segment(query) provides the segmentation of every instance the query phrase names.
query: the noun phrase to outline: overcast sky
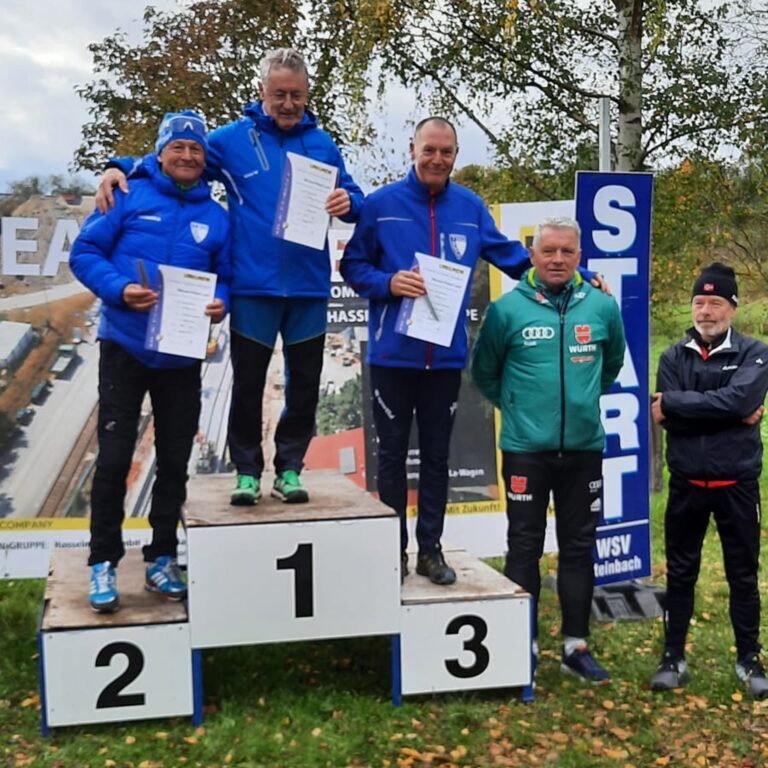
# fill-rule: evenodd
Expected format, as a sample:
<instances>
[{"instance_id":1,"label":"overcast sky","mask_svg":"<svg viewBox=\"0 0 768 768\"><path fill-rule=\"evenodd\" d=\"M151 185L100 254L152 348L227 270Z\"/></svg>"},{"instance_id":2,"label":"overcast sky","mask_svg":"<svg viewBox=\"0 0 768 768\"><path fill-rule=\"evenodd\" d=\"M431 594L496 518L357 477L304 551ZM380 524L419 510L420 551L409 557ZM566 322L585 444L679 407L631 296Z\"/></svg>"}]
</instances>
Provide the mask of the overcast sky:
<instances>
[{"instance_id":1,"label":"overcast sky","mask_svg":"<svg viewBox=\"0 0 768 768\"><path fill-rule=\"evenodd\" d=\"M143 10L148 3L161 10L178 7L176 0L16 0L2 0L0 34L0 192L7 191L7 183L33 175L67 174L79 143L81 127L87 120L86 106L73 90L75 86L87 82L92 76L92 61L87 46L120 28L136 41L140 39ZM473 162L485 164L489 161L480 131L460 129L461 165ZM408 110L399 97L392 106L392 121L397 122L397 112L408 116Z\"/></svg>"}]
</instances>

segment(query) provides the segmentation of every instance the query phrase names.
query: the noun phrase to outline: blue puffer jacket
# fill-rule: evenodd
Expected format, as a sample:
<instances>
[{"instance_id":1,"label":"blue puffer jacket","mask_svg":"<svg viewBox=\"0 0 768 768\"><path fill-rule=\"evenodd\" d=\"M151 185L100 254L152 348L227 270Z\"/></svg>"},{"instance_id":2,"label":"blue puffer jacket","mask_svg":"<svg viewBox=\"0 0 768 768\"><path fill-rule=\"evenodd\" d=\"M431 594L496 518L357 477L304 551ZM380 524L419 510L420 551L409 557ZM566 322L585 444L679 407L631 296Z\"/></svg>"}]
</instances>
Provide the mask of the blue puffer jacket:
<instances>
[{"instance_id":1,"label":"blue puffer jacket","mask_svg":"<svg viewBox=\"0 0 768 768\"><path fill-rule=\"evenodd\" d=\"M402 298L390 295L389 284L395 272L412 269L415 252L425 253L474 268L479 258L487 260L514 278L519 278L530 265L527 249L518 241L511 241L501 234L481 198L466 188L451 182L438 194L433 194L418 180L413 167L406 178L377 190L366 199L352 238L346 247L340 268L343 277L354 290L369 300L369 327L368 360L371 364L394 367L423 368L464 368L468 350L468 327L465 319L470 290L465 293L451 347L442 347L397 333L394 328Z\"/></svg>"},{"instance_id":2,"label":"blue puffer jacket","mask_svg":"<svg viewBox=\"0 0 768 768\"><path fill-rule=\"evenodd\" d=\"M233 273L231 289L233 296L328 297L330 290L330 259L327 246L319 250L281 240L271 235L287 152L294 152L339 168L338 185L350 194L351 208L342 220L356 222L363 200L363 193L346 170L341 154L329 135L318 127L316 117L307 110L300 122L289 131L281 130L258 102L244 107L244 117L211 132L208 137L210 149L206 159L209 178L221 181L226 186L232 231ZM127 158L110 162L132 176L142 175L142 165Z\"/></svg>"},{"instance_id":3,"label":"blue puffer jacket","mask_svg":"<svg viewBox=\"0 0 768 768\"><path fill-rule=\"evenodd\" d=\"M103 301L98 338L116 342L147 366L155 368L178 368L194 364L194 359L150 351L144 348L149 314L129 309L121 296L128 283L142 283L137 260L142 259L150 286L159 286L158 265L164 264L217 273L216 296L229 305L229 284L231 276L228 217L225 210L211 198L208 184L202 181L192 189L182 190L160 170L154 155L144 159L144 167L150 178L132 180L129 195L116 191L116 206L105 215L96 210L86 221L70 252L69 262L75 276Z\"/></svg>"}]
</instances>

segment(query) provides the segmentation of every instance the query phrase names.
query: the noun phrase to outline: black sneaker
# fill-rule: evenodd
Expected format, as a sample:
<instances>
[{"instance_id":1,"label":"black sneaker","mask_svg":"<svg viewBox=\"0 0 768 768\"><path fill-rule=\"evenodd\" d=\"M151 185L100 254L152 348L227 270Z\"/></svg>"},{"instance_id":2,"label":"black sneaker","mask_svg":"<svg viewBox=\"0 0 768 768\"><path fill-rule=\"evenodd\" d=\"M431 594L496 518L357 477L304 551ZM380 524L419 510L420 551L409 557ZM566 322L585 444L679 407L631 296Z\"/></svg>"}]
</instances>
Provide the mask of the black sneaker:
<instances>
[{"instance_id":1,"label":"black sneaker","mask_svg":"<svg viewBox=\"0 0 768 768\"><path fill-rule=\"evenodd\" d=\"M445 561L441 549L430 550L432 551L420 552L418 555L416 569L417 574L428 577L432 583L439 585L448 585L453 584L456 580L456 573Z\"/></svg>"},{"instance_id":2,"label":"black sneaker","mask_svg":"<svg viewBox=\"0 0 768 768\"><path fill-rule=\"evenodd\" d=\"M610 673L601 666L594 658L586 646L581 646L567 656L563 652L561 667L561 671L576 676L582 680L596 685L609 684L611 681Z\"/></svg>"},{"instance_id":3,"label":"black sneaker","mask_svg":"<svg viewBox=\"0 0 768 768\"><path fill-rule=\"evenodd\" d=\"M408 554L404 549L401 553L401 585L405 578L409 573L408 564Z\"/></svg>"},{"instance_id":4,"label":"black sneaker","mask_svg":"<svg viewBox=\"0 0 768 768\"><path fill-rule=\"evenodd\" d=\"M670 651L665 651L662 657L659 665L651 678L650 685L651 690L656 691L667 691L682 687L690 680L690 676L687 662Z\"/></svg>"},{"instance_id":5,"label":"black sneaker","mask_svg":"<svg viewBox=\"0 0 768 768\"><path fill-rule=\"evenodd\" d=\"M745 683L748 690L753 697L757 699L763 699L768 697L768 680L766 677L765 670L757 653L751 653L739 660L735 666L735 670L737 677Z\"/></svg>"}]
</instances>

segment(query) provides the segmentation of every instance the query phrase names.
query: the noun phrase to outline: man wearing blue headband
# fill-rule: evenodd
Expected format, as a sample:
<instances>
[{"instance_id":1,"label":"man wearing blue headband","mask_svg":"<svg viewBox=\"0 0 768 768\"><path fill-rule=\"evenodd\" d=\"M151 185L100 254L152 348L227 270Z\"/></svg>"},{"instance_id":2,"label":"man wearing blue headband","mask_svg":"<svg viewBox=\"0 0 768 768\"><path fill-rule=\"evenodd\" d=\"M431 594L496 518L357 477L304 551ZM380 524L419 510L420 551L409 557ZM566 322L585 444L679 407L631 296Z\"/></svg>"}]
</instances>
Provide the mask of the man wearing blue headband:
<instances>
[{"instance_id":1,"label":"man wearing blue headband","mask_svg":"<svg viewBox=\"0 0 768 768\"><path fill-rule=\"evenodd\" d=\"M146 349L148 314L159 298L159 266L169 264L218 274L215 298L204 312L214 322L220 322L228 311L230 272L229 225L225 210L211 198L209 185L201 179L208 147L205 123L201 115L190 111L167 114L160 125L155 154L145 158L146 177L133 182L130 195L118 191L113 208L106 213L93 212L70 250L70 265L77 278L101 299L98 438L99 448L91 496L90 603L96 612L113 612L120 606L115 570L124 553L121 530L128 473L132 462L143 400L148 391L154 412L156 472L149 518L153 538L143 551L146 564L146 588L175 601L186 596L186 587L176 561L177 529L186 492L187 467L200 413L200 360Z\"/></svg>"}]
</instances>

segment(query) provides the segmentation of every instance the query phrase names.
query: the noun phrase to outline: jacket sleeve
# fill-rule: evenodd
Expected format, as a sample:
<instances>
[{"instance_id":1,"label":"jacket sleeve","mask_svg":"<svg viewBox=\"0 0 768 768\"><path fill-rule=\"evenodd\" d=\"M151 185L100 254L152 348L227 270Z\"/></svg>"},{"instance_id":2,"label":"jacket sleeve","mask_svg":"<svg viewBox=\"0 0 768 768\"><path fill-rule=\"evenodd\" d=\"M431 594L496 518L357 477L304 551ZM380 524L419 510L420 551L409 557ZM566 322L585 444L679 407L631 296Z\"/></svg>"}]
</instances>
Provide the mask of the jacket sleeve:
<instances>
[{"instance_id":1,"label":"jacket sleeve","mask_svg":"<svg viewBox=\"0 0 768 768\"><path fill-rule=\"evenodd\" d=\"M518 280L531 265L528 250L520 241L509 239L499 231L488 209L484 205L481 212L480 229L481 256L510 277Z\"/></svg>"},{"instance_id":2,"label":"jacket sleeve","mask_svg":"<svg viewBox=\"0 0 768 768\"><path fill-rule=\"evenodd\" d=\"M123 293L125 286L137 280L132 280L116 269L110 256L120 236L126 212L126 196L120 192L115 195L116 205L104 215L97 210L89 216L70 250L69 263L74 274L81 282L108 305L124 308Z\"/></svg>"},{"instance_id":3,"label":"jacket sleeve","mask_svg":"<svg viewBox=\"0 0 768 768\"><path fill-rule=\"evenodd\" d=\"M501 386L506 354L505 343L506 334L503 320L499 312L497 303L492 303L488 307L472 351L470 368L473 381L481 392L495 407L499 408L501 401Z\"/></svg>"},{"instance_id":4,"label":"jacket sleeve","mask_svg":"<svg viewBox=\"0 0 768 768\"><path fill-rule=\"evenodd\" d=\"M112 157L106 164L105 169L114 168L120 170L125 174L127 178L147 178L149 175L143 165L143 157Z\"/></svg>"},{"instance_id":5,"label":"jacket sleeve","mask_svg":"<svg viewBox=\"0 0 768 768\"><path fill-rule=\"evenodd\" d=\"M381 259L376 229L376 215L373 204L369 198L362 207L359 220L355 228L353 236L347 244L339 267L341 275L351 288L364 297L371 299L383 299L392 298L389 288L390 280L394 273L388 273L381 269L380 263Z\"/></svg>"},{"instance_id":6,"label":"jacket sleeve","mask_svg":"<svg viewBox=\"0 0 768 768\"><path fill-rule=\"evenodd\" d=\"M690 419L720 421L740 421L753 413L764 402L768 385L768 361L757 355L750 355L733 374L725 387L705 391L685 390L674 386L675 380L674 373L667 370L668 361L664 364L664 356L660 365L657 391L662 392L662 411L667 418L662 425L673 419ZM674 422L667 427L674 430ZM677 364L683 364L683 360L679 359Z\"/></svg>"},{"instance_id":7,"label":"jacket sleeve","mask_svg":"<svg viewBox=\"0 0 768 768\"><path fill-rule=\"evenodd\" d=\"M349 195L351 207L349 211L339 218L343 221L349 223L357 222L360 216L361 211L364 199L364 193L351 176L346 169L344 161L340 151L336 148L338 158L336 163L339 171L338 186L346 191Z\"/></svg>"},{"instance_id":8,"label":"jacket sleeve","mask_svg":"<svg viewBox=\"0 0 768 768\"><path fill-rule=\"evenodd\" d=\"M603 354L603 365L601 377L601 393L606 393L614 382L622 367L626 348L625 335L621 313L615 300L611 297L605 297L609 303L608 339Z\"/></svg>"}]
</instances>

